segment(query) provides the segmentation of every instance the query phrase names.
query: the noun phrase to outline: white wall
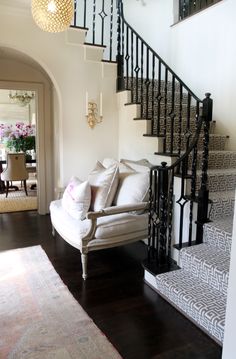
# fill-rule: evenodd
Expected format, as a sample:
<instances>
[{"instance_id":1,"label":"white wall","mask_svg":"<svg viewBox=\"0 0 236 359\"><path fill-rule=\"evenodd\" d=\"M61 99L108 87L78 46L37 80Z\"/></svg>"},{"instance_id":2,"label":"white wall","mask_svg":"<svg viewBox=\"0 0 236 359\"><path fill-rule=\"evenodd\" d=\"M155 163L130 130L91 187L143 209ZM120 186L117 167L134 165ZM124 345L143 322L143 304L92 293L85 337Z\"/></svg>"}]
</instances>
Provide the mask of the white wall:
<instances>
[{"instance_id":1,"label":"white wall","mask_svg":"<svg viewBox=\"0 0 236 359\"><path fill-rule=\"evenodd\" d=\"M146 42L161 56L164 61L170 58L170 47L168 42L170 38L170 26L173 22L173 0L146 0L142 1L132 0L123 0L124 4L124 15L129 24L133 27Z\"/></svg>"},{"instance_id":2,"label":"white wall","mask_svg":"<svg viewBox=\"0 0 236 359\"><path fill-rule=\"evenodd\" d=\"M171 27L174 21L173 10L173 4L175 0L145 0L147 6L142 6L140 1L132 0L125 0L125 16L130 23L156 51L176 72L182 79L200 98L204 97L205 92L211 92L214 103L214 118L217 122L217 132L223 134L230 135L229 148L236 150L236 123L235 119L236 107L235 95L236 89L236 73L234 65L236 56L236 43L235 39L236 29L235 13L236 13L236 0L224 0L213 6Z\"/></svg>"},{"instance_id":3,"label":"white wall","mask_svg":"<svg viewBox=\"0 0 236 359\"><path fill-rule=\"evenodd\" d=\"M5 47L15 49L29 56L37 62L47 73L54 85L54 121L54 131L58 135L54 135L56 153L55 158L57 162L55 168L55 184L65 185L72 175L77 175L82 179L86 178L88 173L95 164L96 160L101 160L105 157L117 157L118 145L117 133L118 127L116 112L115 79L115 65L107 65L100 62L90 62L84 60L84 45L72 44L67 43L66 33L52 34L41 31L33 22L30 11L25 12L2 6L0 10L0 48ZM85 112L85 94L87 90L89 94L89 99L99 100L99 92L103 91L103 104L104 114L103 122L91 130L86 123ZM49 139L52 143L53 137Z\"/></svg>"},{"instance_id":4,"label":"white wall","mask_svg":"<svg viewBox=\"0 0 236 359\"><path fill-rule=\"evenodd\" d=\"M236 323L236 309L235 305L236 301L236 212L235 210L234 218L234 222L233 237L231 253L230 271L229 278L229 285L227 301L226 319L223 350L223 354L222 359L234 359L236 355L235 343Z\"/></svg>"}]
</instances>

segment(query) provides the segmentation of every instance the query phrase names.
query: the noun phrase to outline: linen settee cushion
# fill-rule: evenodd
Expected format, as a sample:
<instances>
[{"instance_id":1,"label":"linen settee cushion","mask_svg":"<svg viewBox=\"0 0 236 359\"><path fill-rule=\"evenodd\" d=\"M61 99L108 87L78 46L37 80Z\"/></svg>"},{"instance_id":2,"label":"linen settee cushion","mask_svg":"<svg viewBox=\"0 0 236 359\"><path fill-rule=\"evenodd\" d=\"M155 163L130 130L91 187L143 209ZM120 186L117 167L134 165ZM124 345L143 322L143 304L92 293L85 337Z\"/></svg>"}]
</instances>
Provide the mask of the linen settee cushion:
<instances>
[{"instance_id":1,"label":"linen settee cushion","mask_svg":"<svg viewBox=\"0 0 236 359\"><path fill-rule=\"evenodd\" d=\"M83 220L85 217L89 209L91 200L91 189L90 185L87 181L83 182L78 179L77 177L73 176L70 180L63 194L62 201L62 205L67 212L74 218L79 220Z\"/></svg>"},{"instance_id":2,"label":"linen settee cushion","mask_svg":"<svg viewBox=\"0 0 236 359\"><path fill-rule=\"evenodd\" d=\"M98 211L111 205L117 189L119 178L119 167L115 164L109 167L110 168L106 168L98 161L93 171L88 175L88 180L91 186L92 196L90 209L93 211Z\"/></svg>"},{"instance_id":3,"label":"linen settee cushion","mask_svg":"<svg viewBox=\"0 0 236 359\"><path fill-rule=\"evenodd\" d=\"M113 243L113 242L122 240L123 241L136 237L140 232L147 233L148 223L148 214L146 213L140 215L128 213L124 213L98 218L97 223L97 229L94 236L95 239L91 241L90 247L93 245L94 240L99 242L101 240ZM50 202L50 212L52 223L55 228L62 237L76 248L81 248L82 244L82 240L88 233L91 228L91 220L86 219L82 221L81 220L77 220L71 217L62 206L62 199Z\"/></svg>"},{"instance_id":4,"label":"linen settee cushion","mask_svg":"<svg viewBox=\"0 0 236 359\"><path fill-rule=\"evenodd\" d=\"M109 238L112 242L112 238L120 236L138 232L148 228L148 214L146 213L140 215L132 213L124 213L118 214L99 218L97 222L97 229L95 233L95 238L99 239L100 238L108 239Z\"/></svg>"}]
</instances>

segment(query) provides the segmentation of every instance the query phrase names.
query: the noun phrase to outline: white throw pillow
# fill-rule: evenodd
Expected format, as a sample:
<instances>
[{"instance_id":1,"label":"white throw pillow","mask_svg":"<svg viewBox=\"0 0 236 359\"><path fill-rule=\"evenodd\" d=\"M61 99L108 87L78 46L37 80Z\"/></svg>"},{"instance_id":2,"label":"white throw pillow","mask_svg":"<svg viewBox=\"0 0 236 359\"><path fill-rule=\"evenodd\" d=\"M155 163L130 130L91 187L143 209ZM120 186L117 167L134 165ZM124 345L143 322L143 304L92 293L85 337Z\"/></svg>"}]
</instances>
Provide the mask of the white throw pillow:
<instances>
[{"instance_id":1,"label":"white throw pillow","mask_svg":"<svg viewBox=\"0 0 236 359\"><path fill-rule=\"evenodd\" d=\"M144 160L135 161L123 159L121 159L121 163L122 163L130 167L136 171L139 172L149 172L152 165L148 160L142 159Z\"/></svg>"},{"instance_id":2,"label":"white throw pillow","mask_svg":"<svg viewBox=\"0 0 236 359\"><path fill-rule=\"evenodd\" d=\"M72 177L64 192L62 199L62 205L69 215L78 220L84 220L89 209L91 201L91 189L90 185L88 181L82 182L76 177Z\"/></svg>"},{"instance_id":3,"label":"white throw pillow","mask_svg":"<svg viewBox=\"0 0 236 359\"><path fill-rule=\"evenodd\" d=\"M119 175L121 175L121 173L132 172L134 172L134 170L127 164L120 162L117 160L110 158L105 158L102 163L102 165L106 168L108 168L114 165L117 165L119 168Z\"/></svg>"},{"instance_id":4,"label":"white throw pillow","mask_svg":"<svg viewBox=\"0 0 236 359\"><path fill-rule=\"evenodd\" d=\"M117 189L119 178L119 167L115 164L109 167L110 168L106 168L98 161L93 171L89 175L88 180L91 186L92 195L91 206L91 210L98 211L104 208L111 206L113 200Z\"/></svg>"},{"instance_id":5,"label":"white throw pillow","mask_svg":"<svg viewBox=\"0 0 236 359\"><path fill-rule=\"evenodd\" d=\"M102 165L106 168L112 167L111 166L116 164L117 166L119 163L119 161L115 159L111 158L104 158L102 162Z\"/></svg>"},{"instance_id":6,"label":"white throw pillow","mask_svg":"<svg viewBox=\"0 0 236 359\"><path fill-rule=\"evenodd\" d=\"M119 205L138 203L148 200L149 182L149 172L141 172L143 173L135 172L127 172L120 177L119 185L114 202L114 205L121 206Z\"/></svg>"}]
</instances>

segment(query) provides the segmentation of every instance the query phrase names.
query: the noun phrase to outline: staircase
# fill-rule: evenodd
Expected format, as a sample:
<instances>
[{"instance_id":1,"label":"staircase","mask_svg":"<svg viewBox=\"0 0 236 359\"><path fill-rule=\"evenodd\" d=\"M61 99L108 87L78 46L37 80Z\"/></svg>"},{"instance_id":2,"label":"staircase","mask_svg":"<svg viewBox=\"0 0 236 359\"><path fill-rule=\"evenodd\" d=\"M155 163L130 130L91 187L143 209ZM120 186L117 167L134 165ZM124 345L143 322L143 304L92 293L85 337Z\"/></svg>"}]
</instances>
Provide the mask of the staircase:
<instances>
[{"instance_id":1,"label":"staircase","mask_svg":"<svg viewBox=\"0 0 236 359\"><path fill-rule=\"evenodd\" d=\"M141 38L127 23L123 16L123 9L118 6L118 48L117 52L119 101L123 108L122 113L125 130L132 133L132 144L139 154L146 148L148 153L152 152L153 156L146 157L155 165L150 185L150 210L149 217L148 262L155 262L156 267L161 267L155 272L148 265L145 269L145 280L163 297L222 346L223 341L229 269L236 182L236 151L226 150L228 138L227 134L218 134L216 124L212 119L212 102L208 93L202 102L192 92L165 63ZM174 270L170 265L171 257L178 260L178 268ZM160 254L167 260L164 266L160 266L161 258ZM127 151L132 153L128 143ZM160 166L162 160L168 163ZM136 125L139 131L132 130Z\"/></svg>"},{"instance_id":2,"label":"staircase","mask_svg":"<svg viewBox=\"0 0 236 359\"><path fill-rule=\"evenodd\" d=\"M180 269L156 275L149 268L145 268L145 281L149 284L165 299L215 340L221 346L223 343L228 281L232 235L233 216L235 200L236 178L236 152L225 150L229 136L216 133L216 122L211 122L209 137L208 178L208 184L210 193L208 210L210 223L204 224L203 237L203 243L182 248L179 252L178 264ZM198 146L196 178L196 190L200 189L201 175L201 169L203 144L202 140L203 134L202 129ZM171 146L170 121L166 124L166 147L165 152L159 151L158 156L165 155L166 159ZM139 119L147 122L147 132L144 137L153 137L157 138L157 134L148 133L150 119L145 119L147 105L144 101ZM178 147L178 129L175 123L172 148L173 153L177 153ZM182 139L180 152L184 151L186 138L185 134L187 121L183 121L181 135ZM191 182L185 175L185 195L191 195ZM161 111L160 132L159 138L164 130L164 118ZM137 92L134 85L133 92L133 104L137 103L135 96L140 93L140 87ZM193 131L195 125L195 117L191 115L190 127ZM191 174L191 159L190 157L188 173ZM181 195L176 190L175 197ZM177 99L176 108L180 105ZM155 276L155 283L151 277ZM168 101L167 106L171 106Z\"/></svg>"},{"instance_id":3,"label":"staircase","mask_svg":"<svg viewBox=\"0 0 236 359\"><path fill-rule=\"evenodd\" d=\"M229 136L216 133L216 122L211 122L209 137L208 178L208 184L210 193L209 208L209 223L204 224L203 243L182 248L179 252L178 264L180 269L156 275L152 273L155 277L155 284L150 275L150 269L146 267L145 279L158 293L215 340L218 344L222 345L224 334L224 325L226 306L232 234L232 230L236 183L236 152L225 150ZM202 130L198 147L196 179L196 189L200 189L202 155L203 143L201 139L204 135ZM170 151L170 122L167 122L166 131L166 144L165 159ZM175 154L178 149L177 139L178 141L177 127L175 123L172 149ZM183 152L185 145L186 122L184 120L181 135L182 139L181 146ZM185 195L190 195L191 189L190 181L185 177ZM192 114L189 128L193 130L195 125L195 120ZM160 128L160 134L163 133L164 119L161 115ZM144 103L140 118L144 118L146 111L146 103ZM145 137L158 136L146 132ZM191 173L191 158L188 172ZM178 199L179 194L175 190L175 195ZM180 105L177 99L176 108ZM160 151L158 155L165 155ZM144 119L148 125L149 120ZM136 87L132 90L136 93ZM133 95L134 100L135 104L135 95Z\"/></svg>"}]
</instances>

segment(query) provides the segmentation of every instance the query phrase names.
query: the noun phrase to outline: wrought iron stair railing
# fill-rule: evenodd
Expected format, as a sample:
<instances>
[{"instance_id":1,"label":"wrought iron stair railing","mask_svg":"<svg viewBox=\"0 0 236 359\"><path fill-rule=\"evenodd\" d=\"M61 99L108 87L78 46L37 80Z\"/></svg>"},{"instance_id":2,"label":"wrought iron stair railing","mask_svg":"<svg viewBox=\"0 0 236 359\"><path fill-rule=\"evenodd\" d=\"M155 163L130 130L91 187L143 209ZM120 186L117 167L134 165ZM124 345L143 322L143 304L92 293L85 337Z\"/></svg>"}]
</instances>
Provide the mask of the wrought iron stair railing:
<instances>
[{"instance_id":1,"label":"wrought iron stair railing","mask_svg":"<svg viewBox=\"0 0 236 359\"><path fill-rule=\"evenodd\" d=\"M117 23L118 13L117 0L74 0L74 18L71 27L78 28L87 29L86 43L90 44L104 47L104 60L111 62L116 60L116 54L117 48L116 44L117 36Z\"/></svg>"},{"instance_id":2,"label":"wrought iron stair railing","mask_svg":"<svg viewBox=\"0 0 236 359\"><path fill-rule=\"evenodd\" d=\"M88 5L89 1L83 0L77 0L77 8L82 3L82 27L87 27L90 21L92 27L91 38L91 43L103 46L108 45L108 60L112 61L116 54L117 68L117 91L127 90L131 91L131 102L140 105L140 117L135 120L145 120L149 123L147 136L154 136L163 142L163 151L159 155L167 155L176 159L170 167L164 162L159 166L153 167L150 172L149 213L148 261L160 265L169 265L171 258L174 201L180 205L179 230L179 239L174 239L178 244L178 249L183 247L183 227L185 206L189 202L189 222L188 245L193 245L193 229L194 221L193 210L194 202L198 203L196 239L196 243L202 243L203 226L208 220L208 204L209 198L207 168L208 170L208 163L209 130L212 119L212 108L213 104L209 93L204 100L199 99L190 89L164 61L142 38L127 22L124 17L122 0L116 0L116 9L114 0L90 0L92 7L89 12ZM203 141L201 153L201 182L198 194L196 187L196 173L199 154L198 145L200 141ZM177 175L180 179L180 198L174 198L174 182ZM191 181L190 193L186 193L186 181ZM78 26L78 11L73 26ZM98 30L97 17L100 16L100 26ZM105 36L105 25L108 31L110 36ZM111 19L105 24L106 18Z\"/></svg>"},{"instance_id":3,"label":"wrought iron stair railing","mask_svg":"<svg viewBox=\"0 0 236 359\"><path fill-rule=\"evenodd\" d=\"M182 20L190 16L195 14L200 11L205 9L217 3L222 0L179 0L179 20Z\"/></svg>"}]
</instances>

